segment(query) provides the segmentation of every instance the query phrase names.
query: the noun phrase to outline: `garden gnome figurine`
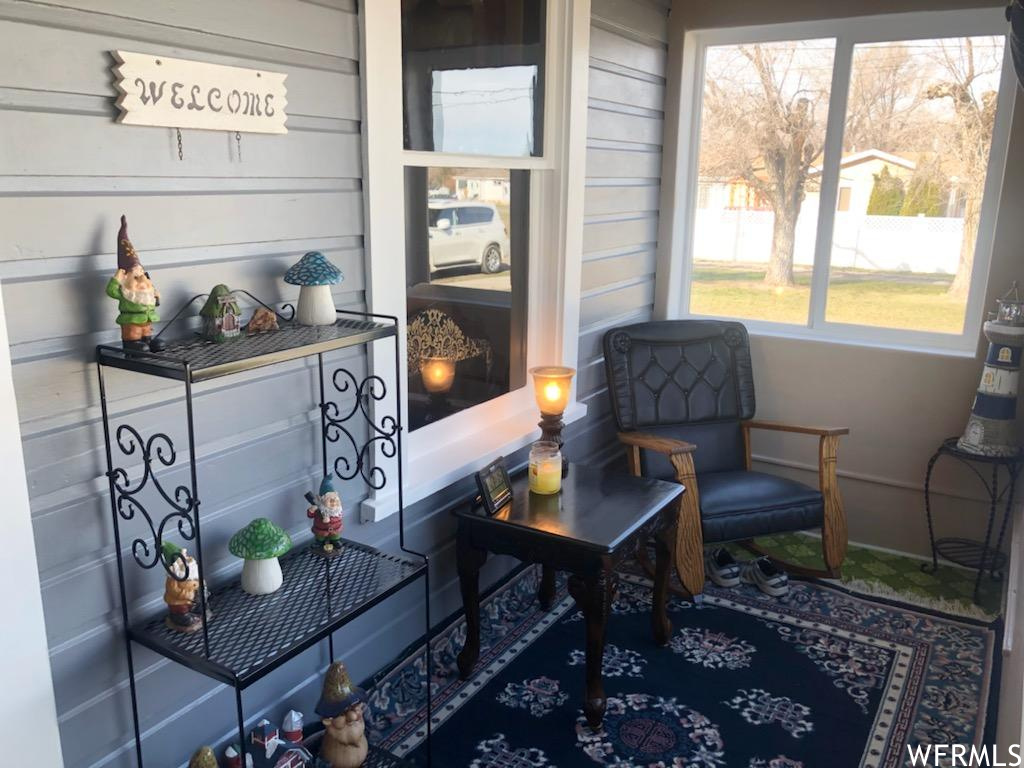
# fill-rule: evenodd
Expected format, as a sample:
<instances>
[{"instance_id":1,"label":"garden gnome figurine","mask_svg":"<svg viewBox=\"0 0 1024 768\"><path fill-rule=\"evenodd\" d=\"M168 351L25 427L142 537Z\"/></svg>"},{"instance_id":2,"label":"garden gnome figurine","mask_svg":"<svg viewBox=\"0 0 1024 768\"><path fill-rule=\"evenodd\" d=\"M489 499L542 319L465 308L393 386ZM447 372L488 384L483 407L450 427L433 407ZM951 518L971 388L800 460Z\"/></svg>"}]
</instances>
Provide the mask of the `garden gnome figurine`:
<instances>
[{"instance_id":1,"label":"garden gnome figurine","mask_svg":"<svg viewBox=\"0 0 1024 768\"><path fill-rule=\"evenodd\" d=\"M344 664L336 661L328 669L321 697L315 712L322 717L325 731L318 758L333 768L358 768L364 764L368 751L363 714L363 703L366 699L365 692L352 684Z\"/></svg>"},{"instance_id":2,"label":"garden gnome figurine","mask_svg":"<svg viewBox=\"0 0 1024 768\"><path fill-rule=\"evenodd\" d=\"M208 746L204 746L195 752L188 763L188 768L219 768L216 757L212 749Z\"/></svg>"},{"instance_id":3,"label":"garden gnome figurine","mask_svg":"<svg viewBox=\"0 0 1024 768\"><path fill-rule=\"evenodd\" d=\"M311 505L307 510L307 517L313 520L312 530L317 543L325 554L332 554L336 551L335 546L340 539L343 528L343 511L342 504L339 494L335 491L330 476L324 476L319 489L319 495L306 494L306 498Z\"/></svg>"},{"instance_id":4,"label":"garden gnome figurine","mask_svg":"<svg viewBox=\"0 0 1024 768\"><path fill-rule=\"evenodd\" d=\"M122 214L117 246L118 269L107 285L106 292L108 296L118 301L119 313L116 322L121 328L124 349L160 351L165 346L163 342L153 338L152 323L160 320L155 310L160 301L160 297L149 276L140 263L137 253L128 237L126 217Z\"/></svg>"},{"instance_id":5,"label":"garden gnome figurine","mask_svg":"<svg viewBox=\"0 0 1024 768\"><path fill-rule=\"evenodd\" d=\"M164 542L162 551L167 573L165 584L164 600L168 607L168 614L165 620L167 627L178 632L189 633L199 630L202 625L202 608L198 592L199 588L198 564L188 551L169 542Z\"/></svg>"}]
</instances>

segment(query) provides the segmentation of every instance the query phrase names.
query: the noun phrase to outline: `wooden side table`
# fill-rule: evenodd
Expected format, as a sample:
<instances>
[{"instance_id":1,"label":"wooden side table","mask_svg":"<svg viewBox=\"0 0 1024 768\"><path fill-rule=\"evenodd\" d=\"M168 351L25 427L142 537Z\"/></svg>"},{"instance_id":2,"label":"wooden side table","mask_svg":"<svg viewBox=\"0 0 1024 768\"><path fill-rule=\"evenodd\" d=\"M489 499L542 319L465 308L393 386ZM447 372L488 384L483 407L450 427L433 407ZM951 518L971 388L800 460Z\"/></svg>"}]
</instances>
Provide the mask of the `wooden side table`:
<instances>
[{"instance_id":1,"label":"wooden side table","mask_svg":"<svg viewBox=\"0 0 1024 768\"><path fill-rule=\"evenodd\" d=\"M555 591L555 571L569 571L569 591L585 617L586 684L583 710L590 727L600 728L606 706L601 672L607 620L616 586L615 568L624 557L634 551L637 543L653 537L657 545L652 617L653 636L658 645L666 645L673 631L665 610L674 547L677 504L673 503L685 489L679 484L609 472L599 468L570 464L560 494L548 496L530 494L525 472L512 480L513 501L491 518L480 507L458 508L457 567L467 624L465 644L457 659L461 678L470 677L480 652L479 572L489 552L511 555L526 562L542 564L543 570L538 597L543 608L551 609Z\"/></svg>"},{"instance_id":2,"label":"wooden side table","mask_svg":"<svg viewBox=\"0 0 1024 768\"><path fill-rule=\"evenodd\" d=\"M1014 499L1016 482L1024 456L1022 452L1009 456L984 456L963 451L957 446L958 438L954 437L945 440L929 460L925 480L925 506L932 557L932 562L922 564L921 569L927 573L934 573L937 568L939 556L958 565L977 571L972 599L977 603L981 580L987 569L992 578L998 580L1001 576L1000 572L1006 562L1006 557L1001 550ZM942 455L954 458L969 468L979 479L987 491L989 499L989 512L984 541L953 537L935 539L930 498L930 482L935 465ZM991 547L991 540L1000 502L1004 502L1003 514L995 547ZM1001 491L999 487L1000 468L1005 468L1008 475L1008 483ZM991 466L991 480L987 479L975 464Z\"/></svg>"}]
</instances>

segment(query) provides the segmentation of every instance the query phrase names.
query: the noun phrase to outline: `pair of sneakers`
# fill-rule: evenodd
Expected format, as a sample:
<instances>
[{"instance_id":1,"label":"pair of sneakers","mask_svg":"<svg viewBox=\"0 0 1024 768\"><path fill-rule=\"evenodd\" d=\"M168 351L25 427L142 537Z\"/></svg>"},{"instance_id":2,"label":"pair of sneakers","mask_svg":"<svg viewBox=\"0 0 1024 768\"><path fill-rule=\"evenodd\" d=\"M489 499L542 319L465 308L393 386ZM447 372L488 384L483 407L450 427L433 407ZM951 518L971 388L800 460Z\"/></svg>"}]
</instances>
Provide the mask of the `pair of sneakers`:
<instances>
[{"instance_id":1,"label":"pair of sneakers","mask_svg":"<svg viewBox=\"0 0 1024 768\"><path fill-rule=\"evenodd\" d=\"M715 548L705 551L705 571L708 578L719 586L727 588L737 587L740 583L752 584L765 594L774 597L785 596L789 591L788 575L774 564L769 558L764 556L742 563L737 562L726 548Z\"/></svg>"}]
</instances>

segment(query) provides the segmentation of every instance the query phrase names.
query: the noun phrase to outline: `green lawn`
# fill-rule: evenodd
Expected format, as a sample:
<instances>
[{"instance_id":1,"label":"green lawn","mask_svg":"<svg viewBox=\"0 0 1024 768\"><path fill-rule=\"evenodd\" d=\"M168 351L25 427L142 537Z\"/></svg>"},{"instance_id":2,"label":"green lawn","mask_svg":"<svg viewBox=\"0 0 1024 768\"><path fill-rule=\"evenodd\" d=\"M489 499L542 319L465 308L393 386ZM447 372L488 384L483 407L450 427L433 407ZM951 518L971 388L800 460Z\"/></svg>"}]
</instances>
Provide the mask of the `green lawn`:
<instances>
[{"instance_id":1,"label":"green lawn","mask_svg":"<svg viewBox=\"0 0 1024 768\"><path fill-rule=\"evenodd\" d=\"M961 333L965 310L965 300L950 298L946 292L953 276L833 269L831 275L825 319L835 322L950 333ZM695 314L754 319L803 325L807 322L810 293L810 269L797 270L795 287L777 288L763 284L764 268L757 265L728 265L697 261L694 272L690 309Z\"/></svg>"}]
</instances>

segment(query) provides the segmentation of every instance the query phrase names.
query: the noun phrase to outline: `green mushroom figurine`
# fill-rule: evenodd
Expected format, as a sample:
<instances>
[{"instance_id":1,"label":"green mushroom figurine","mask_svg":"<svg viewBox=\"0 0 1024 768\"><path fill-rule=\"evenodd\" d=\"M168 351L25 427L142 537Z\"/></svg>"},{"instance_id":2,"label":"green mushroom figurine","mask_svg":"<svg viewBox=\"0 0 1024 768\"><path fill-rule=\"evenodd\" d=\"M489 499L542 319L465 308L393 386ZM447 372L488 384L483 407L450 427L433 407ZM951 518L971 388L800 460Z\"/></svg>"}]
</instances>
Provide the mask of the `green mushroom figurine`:
<instances>
[{"instance_id":1,"label":"green mushroom figurine","mask_svg":"<svg viewBox=\"0 0 1024 768\"><path fill-rule=\"evenodd\" d=\"M292 543L288 534L281 528L266 518L257 518L235 534L229 541L229 550L232 555L245 559L241 577L241 586L244 591L253 595L264 595L273 593L282 585L283 577L278 558L290 550Z\"/></svg>"}]
</instances>

